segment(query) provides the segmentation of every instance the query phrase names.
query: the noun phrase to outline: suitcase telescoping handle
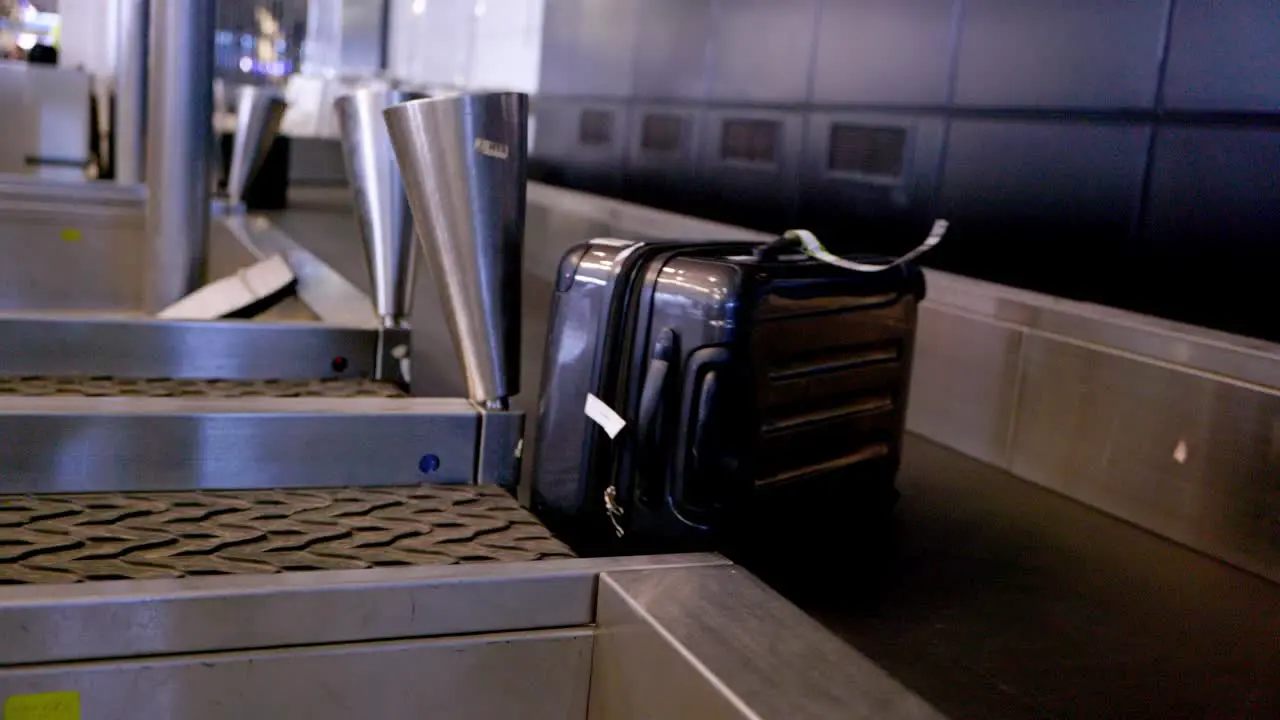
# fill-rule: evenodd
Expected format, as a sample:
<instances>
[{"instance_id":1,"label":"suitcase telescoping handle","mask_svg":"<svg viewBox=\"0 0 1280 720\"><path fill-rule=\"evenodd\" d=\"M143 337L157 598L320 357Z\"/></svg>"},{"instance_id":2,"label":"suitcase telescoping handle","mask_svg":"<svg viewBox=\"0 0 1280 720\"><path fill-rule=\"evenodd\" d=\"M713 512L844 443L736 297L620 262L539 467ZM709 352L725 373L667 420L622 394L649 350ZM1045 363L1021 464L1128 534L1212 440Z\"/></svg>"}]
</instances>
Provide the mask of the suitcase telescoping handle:
<instances>
[{"instance_id":1,"label":"suitcase telescoping handle","mask_svg":"<svg viewBox=\"0 0 1280 720\"><path fill-rule=\"evenodd\" d=\"M827 250L812 232L802 229L786 231L782 236L755 250L755 258L760 261L773 261L778 259L781 255L799 250L817 260L839 267L857 272L870 273L884 271L907 263L924 254L940 243L946 234L949 224L947 220L937 219L923 243L890 263L881 264L863 263L842 258Z\"/></svg>"}]
</instances>

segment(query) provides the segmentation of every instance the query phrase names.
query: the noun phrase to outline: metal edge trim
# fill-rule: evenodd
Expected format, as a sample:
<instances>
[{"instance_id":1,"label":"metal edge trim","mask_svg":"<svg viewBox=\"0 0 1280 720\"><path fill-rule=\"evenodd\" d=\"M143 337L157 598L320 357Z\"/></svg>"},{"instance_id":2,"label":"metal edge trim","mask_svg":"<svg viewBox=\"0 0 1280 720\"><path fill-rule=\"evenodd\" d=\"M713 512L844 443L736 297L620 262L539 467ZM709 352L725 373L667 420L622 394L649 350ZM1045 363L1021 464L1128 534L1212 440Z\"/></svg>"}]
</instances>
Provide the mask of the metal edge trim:
<instances>
[{"instance_id":1,"label":"metal edge trim","mask_svg":"<svg viewBox=\"0 0 1280 720\"><path fill-rule=\"evenodd\" d=\"M286 573L273 575L200 577L171 580L105 581L63 585L0 587L0 667L156 655L251 650L265 648L569 627L591 624L595 619L597 577L608 571L728 565L728 560L713 554L675 555ZM382 613L367 612L382 602Z\"/></svg>"},{"instance_id":2,"label":"metal edge trim","mask_svg":"<svg viewBox=\"0 0 1280 720\"><path fill-rule=\"evenodd\" d=\"M599 582L612 594L623 602L628 609L658 635L661 639L693 672L710 686L713 692L718 693L724 701L740 713L742 717L751 720L760 718L746 702L723 681L682 642L649 612L608 573L600 575ZM597 632L607 632L608 628L601 624ZM597 613L599 610L599 599L597 599Z\"/></svg>"},{"instance_id":3,"label":"metal edge trim","mask_svg":"<svg viewBox=\"0 0 1280 720\"><path fill-rule=\"evenodd\" d=\"M707 682L720 699L746 718L900 717L921 720L942 720L943 716L925 700L741 567L690 568L682 579L678 568L632 571L612 571L601 574L599 596L609 593L622 601L630 612L688 665L684 668L652 668L653 672L682 674L691 669ZM758 637L764 623L774 635L810 636L790 647L775 643L754 653L748 646L770 643ZM665 623L650 607L664 602L664 615L694 622L684 629L687 636ZM791 650L816 646L821 648L814 657L795 657ZM750 606L745 617L733 618L733 603ZM649 717L655 708L626 708L636 717ZM830 692L802 692L815 689L814 677L820 677ZM623 630L598 621L598 633ZM756 700L767 699L768 710L751 701L754 694ZM603 646L604 638L597 638L597 653ZM597 690L593 673L592 696ZM725 662L742 665L726 667ZM754 594L748 602L741 598Z\"/></svg>"},{"instance_id":4,"label":"metal edge trim","mask_svg":"<svg viewBox=\"0 0 1280 720\"><path fill-rule=\"evenodd\" d=\"M73 311L0 311L0 332L5 324L32 322L66 325L93 325L100 329L124 328L158 332L164 332L174 328L230 332L267 333L336 333L368 334L371 338L376 336L377 328L365 326L346 326L303 320L294 321L220 320L163 320L143 315L129 316L115 316Z\"/></svg>"},{"instance_id":5,"label":"metal edge trim","mask_svg":"<svg viewBox=\"0 0 1280 720\"><path fill-rule=\"evenodd\" d=\"M285 397L200 398L196 397L108 397L10 396L0 398L0 419L21 416L139 417L143 416L184 417L207 415L275 416L306 415L334 416L389 415L473 416L479 413L469 401L457 398Z\"/></svg>"},{"instance_id":6,"label":"metal edge trim","mask_svg":"<svg viewBox=\"0 0 1280 720\"><path fill-rule=\"evenodd\" d=\"M24 607L43 608L56 604L88 605L112 602L131 602L143 595L148 601L165 602L198 599L217 599L240 595L280 594L357 588L372 589L402 585L406 583L461 582L496 577L526 577L595 574L613 571L705 566L732 566L731 560L714 553L682 553L675 554L545 560L529 562L420 566L355 570L325 570L269 575L234 575L193 577L177 579L105 581L59 585L0 586L0 614Z\"/></svg>"}]
</instances>

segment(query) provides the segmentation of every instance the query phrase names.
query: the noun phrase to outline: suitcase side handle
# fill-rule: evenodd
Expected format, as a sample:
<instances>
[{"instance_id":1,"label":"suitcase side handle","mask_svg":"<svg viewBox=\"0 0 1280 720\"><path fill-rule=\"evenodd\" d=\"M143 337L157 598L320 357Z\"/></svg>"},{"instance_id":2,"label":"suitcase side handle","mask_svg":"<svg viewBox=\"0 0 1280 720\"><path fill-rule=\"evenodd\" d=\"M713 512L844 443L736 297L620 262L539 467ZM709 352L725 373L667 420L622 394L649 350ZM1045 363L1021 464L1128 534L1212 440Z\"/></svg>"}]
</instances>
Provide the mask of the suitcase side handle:
<instances>
[{"instance_id":1,"label":"suitcase side handle","mask_svg":"<svg viewBox=\"0 0 1280 720\"><path fill-rule=\"evenodd\" d=\"M666 390L671 367L676 361L678 338L672 329L666 328L659 333L650 351L648 366L642 388L637 420L637 456L641 470L638 490L641 496L648 495L647 489L656 486L660 487L663 480L661 470L664 466L661 442Z\"/></svg>"},{"instance_id":2,"label":"suitcase side handle","mask_svg":"<svg viewBox=\"0 0 1280 720\"><path fill-rule=\"evenodd\" d=\"M710 527L718 492L717 477L723 470L724 457L717 456L715 424L724 411L719 406L724 401L721 390L723 372L730 360L730 351L723 347L705 347L696 351L688 358L683 380L680 415L681 419L680 435L682 442L678 444L675 466L668 492L668 503L675 515L688 525L704 528Z\"/></svg>"}]
</instances>

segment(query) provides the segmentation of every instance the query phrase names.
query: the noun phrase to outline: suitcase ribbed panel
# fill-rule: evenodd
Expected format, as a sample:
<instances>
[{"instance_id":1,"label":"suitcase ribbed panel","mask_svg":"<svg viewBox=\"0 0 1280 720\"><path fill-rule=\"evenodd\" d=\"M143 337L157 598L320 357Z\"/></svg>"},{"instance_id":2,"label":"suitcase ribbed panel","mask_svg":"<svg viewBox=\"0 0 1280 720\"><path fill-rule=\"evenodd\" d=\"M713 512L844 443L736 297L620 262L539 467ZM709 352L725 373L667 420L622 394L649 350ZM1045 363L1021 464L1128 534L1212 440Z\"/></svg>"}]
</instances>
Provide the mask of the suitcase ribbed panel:
<instances>
[{"instance_id":1,"label":"suitcase ribbed panel","mask_svg":"<svg viewBox=\"0 0 1280 720\"><path fill-rule=\"evenodd\" d=\"M767 303L771 310L754 330L751 343L756 366L754 374L759 425L756 482L758 486L773 486L851 473L859 465L897 453L907 379L909 345L913 327L914 301L898 295L872 298L826 298Z\"/></svg>"}]
</instances>

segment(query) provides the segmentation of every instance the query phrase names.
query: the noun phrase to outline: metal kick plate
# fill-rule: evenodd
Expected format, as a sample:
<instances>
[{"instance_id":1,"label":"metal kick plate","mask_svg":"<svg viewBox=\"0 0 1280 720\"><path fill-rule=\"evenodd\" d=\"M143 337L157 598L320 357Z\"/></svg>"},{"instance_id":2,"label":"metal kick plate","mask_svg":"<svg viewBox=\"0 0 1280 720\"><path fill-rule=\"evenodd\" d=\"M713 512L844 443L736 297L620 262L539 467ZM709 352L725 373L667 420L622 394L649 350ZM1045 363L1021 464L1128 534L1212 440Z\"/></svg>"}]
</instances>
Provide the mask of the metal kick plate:
<instances>
[{"instance_id":1,"label":"metal kick plate","mask_svg":"<svg viewBox=\"0 0 1280 720\"><path fill-rule=\"evenodd\" d=\"M160 378L140 379L108 377L72 376L66 377L27 376L23 377L0 377L0 396L44 397L49 396L80 397L179 397L225 398L269 397L274 398L307 397L342 398L395 398L408 397L406 392L394 384L359 378L349 379L341 378L302 380L277 379L267 380L215 380Z\"/></svg>"},{"instance_id":2,"label":"metal kick plate","mask_svg":"<svg viewBox=\"0 0 1280 720\"><path fill-rule=\"evenodd\" d=\"M264 573L567 558L573 555L507 493L495 487L422 485L406 487L153 493L120 493L17 496L0 501L0 585Z\"/></svg>"}]
</instances>

